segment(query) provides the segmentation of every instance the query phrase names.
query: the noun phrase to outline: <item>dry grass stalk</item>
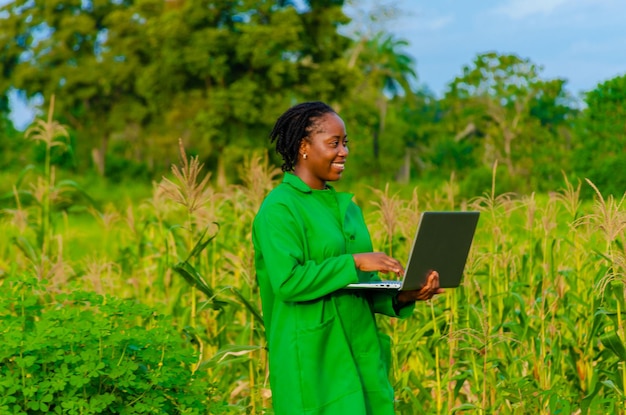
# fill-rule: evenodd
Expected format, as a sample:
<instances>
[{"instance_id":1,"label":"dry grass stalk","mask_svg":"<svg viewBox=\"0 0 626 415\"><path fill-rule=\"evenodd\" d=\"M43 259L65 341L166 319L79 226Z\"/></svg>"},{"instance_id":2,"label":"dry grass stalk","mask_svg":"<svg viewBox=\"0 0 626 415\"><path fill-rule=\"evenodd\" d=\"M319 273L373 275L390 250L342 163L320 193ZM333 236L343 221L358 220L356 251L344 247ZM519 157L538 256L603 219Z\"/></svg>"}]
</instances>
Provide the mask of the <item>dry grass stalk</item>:
<instances>
[{"instance_id":1,"label":"dry grass stalk","mask_svg":"<svg viewBox=\"0 0 626 415\"><path fill-rule=\"evenodd\" d=\"M497 161L493 163L492 174L492 184L490 193L485 193L481 196L479 196L470 200L469 205L474 209L481 211L490 212L495 216L495 212L500 208L504 208L505 212L510 213L511 210L515 208L513 201L515 194L511 192L507 192L496 196L496 191Z\"/></svg>"},{"instance_id":2,"label":"dry grass stalk","mask_svg":"<svg viewBox=\"0 0 626 415\"><path fill-rule=\"evenodd\" d=\"M64 191L70 191L66 189L54 187L55 179L55 168L51 166L50 173L50 177L47 179L41 176L38 176L36 182L30 184L31 194L40 205L43 205L47 199L49 204L59 203L70 200L64 197Z\"/></svg>"},{"instance_id":3,"label":"dry grass stalk","mask_svg":"<svg viewBox=\"0 0 626 415\"><path fill-rule=\"evenodd\" d=\"M398 224L402 209L403 202L399 198L397 194L391 195L389 193L389 183L387 183L384 191L377 189L373 189L374 193L379 197L380 201L373 201L370 203L378 208L377 213L382 221L383 229L388 246L388 254L393 256L393 238Z\"/></svg>"},{"instance_id":4,"label":"dry grass stalk","mask_svg":"<svg viewBox=\"0 0 626 415\"><path fill-rule=\"evenodd\" d=\"M13 226L18 229L21 234L25 232L28 227L28 223L29 215L27 210L22 207L16 187L14 184L13 189L13 193L15 198L16 204L16 209L4 209L0 210L0 213L7 214L10 218L9 223Z\"/></svg>"},{"instance_id":5,"label":"dry grass stalk","mask_svg":"<svg viewBox=\"0 0 626 415\"><path fill-rule=\"evenodd\" d=\"M30 183L31 193L32 195L40 206L43 202L48 189L48 185L46 181L43 177L37 177L36 183Z\"/></svg>"},{"instance_id":6,"label":"dry grass stalk","mask_svg":"<svg viewBox=\"0 0 626 415\"><path fill-rule=\"evenodd\" d=\"M416 231L418 226L420 215L420 202L417 188L413 188L412 197L400 211L400 218L397 224L397 228L400 235L404 238L406 242L403 253L408 254Z\"/></svg>"},{"instance_id":7,"label":"dry grass stalk","mask_svg":"<svg viewBox=\"0 0 626 415\"><path fill-rule=\"evenodd\" d=\"M543 213L541 218L545 236L546 237L554 230L557 228L557 220L558 210L554 199L549 199L548 203L544 209L543 208Z\"/></svg>"},{"instance_id":8,"label":"dry grass stalk","mask_svg":"<svg viewBox=\"0 0 626 415\"><path fill-rule=\"evenodd\" d=\"M139 206L140 210L149 214L153 214L159 224L163 222L163 221L171 211L171 206L168 201L164 191L160 184L156 182L152 182L153 189L151 198L143 201Z\"/></svg>"},{"instance_id":9,"label":"dry grass stalk","mask_svg":"<svg viewBox=\"0 0 626 415\"><path fill-rule=\"evenodd\" d=\"M624 298L626 298L626 256L624 252L620 252L613 255L613 266L608 270L610 271L597 282L595 289L600 296L603 296L607 288L611 283L616 282L623 284Z\"/></svg>"},{"instance_id":10,"label":"dry grass stalk","mask_svg":"<svg viewBox=\"0 0 626 415\"><path fill-rule=\"evenodd\" d=\"M94 208L90 206L88 210L92 215L103 227L106 231L110 231L115 223L120 219L120 215L113 204L110 203L106 205L104 212L101 212Z\"/></svg>"},{"instance_id":11,"label":"dry grass stalk","mask_svg":"<svg viewBox=\"0 0 626 415\"><path fill-rule=\"evenodd\" d=\"M585 179L589 185L593 188L597 196L594 203L594 212L588 215L582 217L576 221L576 225L585 224L594 225L596 229L602 230L610 244L616 240L623 233L626 228L626 212L621 209L626 196L626 192L622 197L618 203L612 195L608 195L606 201L599 190L589 179Z\"/></svg>"},{"instance_id":12,"label":"dry grass stalk","mask_svg":"<svg viewBox=\"0 0 626 415\"><path fill-rule=\"evenodd\" d=\"M443 189L446 195L447 199L447 204L449 209L454 210L455 208L455 199L459 192L459 185L455 181L455 174L453 170L450 177L450 180L443 185Z\"/></svg>"},{"instance_id":13,"label":"dry grass stalk","mask_svg":"<svg viewBox=\"0 0 626 415\"><path fill-rule=\"evenodd\" d=\"M125 222L128 228L131 232L133 236L133 237L137 237L138 233L137 224L135 217L134 210L132 205L129 205L126 210Z\"/></svg>"},{"instance_id":14,"label":"dry grass stalk","mask_svg":"<svg viewBox=\"0 0 626 415\"><path fill-rule=\"evenodd\" d=\"M56 261L44 255L42 255L38 263L32 263L34 274L40 280L45 280L50 281L52 288L57 291L62 292L67 285L67 282L70 276L74 274L74 271L70 264L64 260L63 251L63 239L61 235L56 235Z\"/></svg>"},{"instance_id":15,"label":"dry grass stalk","mask_svg":"<svg viewBox=\"0 0 626 415\"><path fill-rule=\"evenodd\" d=\"M67 146L66 142L59 140L62 138L69 139L69 134L65 126L52 119L54 110L55 95L52 95L49 108L47 120L38 119L34 121L32 126L27 129L25 133L25 138L30 140L43 142L46 145L47 149L58 146L63 147Z\"/></svg>"},{"instance_id":16,"label":"dry grass stalk","mask_svg":"<svg viewBox=\"0 0 626 415\"><path fill-rule=\"evenodd\" d=\"M533 192L528 196L523 196L519 202L522 206L526 207L526 229L531 233L534 229L535 216L537 211L537 202L535 198L535 193Z\"/></svg>"},{"instance_id":17,"label":"dry grass stalk","mask_svg":"<svg viewBox=\"0 0 626 415\"><path fill-rule=\"evenodd\" d=\"M571 184L567 178L567 176L563 173L565 181L565 188L560 190L556 193L550 193L550 196L554 198L562 204L571 216L574 221L578 216L581 204L580 196L581 184L580 179L576 188Z\"/></svg>"},{"instance_id":18,"label":"dry grass stalk","mask_svg":"<svg viewBox=\"0 0 626 415\"><path fill-rule=\"evenodd\" d=\"M575 221L575 226L584 225L590 225L592 229L599 230L604 234L607 242L607 258L609 265L607 272L596 285L596 291L602 296L609 285L609 284L615 281L626 283L625 273L626 265L623 248L617 249L614 243L621 235L623 238L626 228L626 212L622 209L622 205L626 197L626 192L619 201L616 201L613 195L609 195L605 200L598 188L589 179L585 179L589 185L593 188L597 196L594 202L594 209L593 213L586 215Z\"/></svg>"},{"instance_id":19,"label":"dry grass stalk","mask_svg":"<svg viewBox=\"0 0 626 415\"><path fill-rule=\"evenodd\" d=\"M181 139L179 139L180 160L181 166L172 165L172 171L175 181L170 180L164 177L160 185L160 187L166 196L171 200L185 207L189 215L193 215L199 208L210 200L213 195L213 189L209 186L210 174L209 172L198 182L204 165L200 163L197 156L189 158L187 156Z\"/></svg>"},{"instance_id":20,"label":"dry grass stalk","mask_svg":"<svg viewBox=\"0 0 626 415\"><path fill-rule=\"evenodd\" d=\"M120 272L120 265L110 261L97 257L86 259L85 264L85 270L84 279L90 282L94 291L99 294L106 294L107 292L112 293L115 288L113 284L114 276L119 276Z\"/></svg>"},{"instance_id":21,"label":"dry grass stalk","mask_svg":"<svg viewBox=\"0 0 626 415\"><path fill-rule=\"evenodd\" d=\"M216 195L212 198L212 202L197 209L192 219L196 229L205 229L210 228L209 232L214 235L219 229L218 225L220 217L220 208L225 199Z\"/></svg>"},{"instance_id":22,"label":"dry grass stalk","mask_svg":"<svg viewBox=\"0 0 626 415\"><path fill-rule=\"evenodd\" d=\"M239 171L240 177L244 184L245 194L248 196L253 212L257 211L262 201L267 194L275 185L281 173L281 169L271 165L268 158L267 151L263 156L255 155L245 158L242 166Z\"/></svg>"}]
</instances>

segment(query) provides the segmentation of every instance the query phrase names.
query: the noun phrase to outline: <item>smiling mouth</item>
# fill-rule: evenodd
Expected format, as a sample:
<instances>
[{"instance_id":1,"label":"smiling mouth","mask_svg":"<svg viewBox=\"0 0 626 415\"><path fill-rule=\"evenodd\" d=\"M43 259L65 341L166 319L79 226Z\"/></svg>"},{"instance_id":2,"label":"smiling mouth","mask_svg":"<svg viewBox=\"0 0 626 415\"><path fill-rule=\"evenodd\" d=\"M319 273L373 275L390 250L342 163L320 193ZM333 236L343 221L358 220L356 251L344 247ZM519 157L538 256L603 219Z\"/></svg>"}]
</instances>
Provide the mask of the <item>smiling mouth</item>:
<instances>
[{"instance_id":1,"label":"smiling mouth","mask_svg":"<svg viewBox=\"0 0 626 415\"><path fill-rule=\"evenodd\" d=\"M339 163L335 162L331 164L333 165L332 166L337 169L343 171L345 168L345 164L343 163Z\"/></svg>"}]
</instances>

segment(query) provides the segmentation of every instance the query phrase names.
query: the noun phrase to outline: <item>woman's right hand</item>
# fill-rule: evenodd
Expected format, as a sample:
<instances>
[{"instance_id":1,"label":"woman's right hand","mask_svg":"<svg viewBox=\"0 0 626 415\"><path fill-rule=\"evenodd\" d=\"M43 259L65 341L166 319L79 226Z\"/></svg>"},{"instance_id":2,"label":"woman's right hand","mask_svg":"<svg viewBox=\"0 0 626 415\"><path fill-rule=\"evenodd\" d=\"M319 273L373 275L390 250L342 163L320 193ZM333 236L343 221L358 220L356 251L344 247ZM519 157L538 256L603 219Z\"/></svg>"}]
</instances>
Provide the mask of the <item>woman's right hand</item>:
<instances>
[{"instance_id":1,"label":"woman's right hand","mask_svg":"<svg viewBox=\"0 0 626 415\"><path fill-rule=\"evenodd\" d=\"M355 265L358 270L369 272L370 271L376 271L384 273L394 273L399 276L404 276L404 268L399 261L381 252L371 252L369 253L365 253L353 254Z\"/></svg>"}]
</instances>

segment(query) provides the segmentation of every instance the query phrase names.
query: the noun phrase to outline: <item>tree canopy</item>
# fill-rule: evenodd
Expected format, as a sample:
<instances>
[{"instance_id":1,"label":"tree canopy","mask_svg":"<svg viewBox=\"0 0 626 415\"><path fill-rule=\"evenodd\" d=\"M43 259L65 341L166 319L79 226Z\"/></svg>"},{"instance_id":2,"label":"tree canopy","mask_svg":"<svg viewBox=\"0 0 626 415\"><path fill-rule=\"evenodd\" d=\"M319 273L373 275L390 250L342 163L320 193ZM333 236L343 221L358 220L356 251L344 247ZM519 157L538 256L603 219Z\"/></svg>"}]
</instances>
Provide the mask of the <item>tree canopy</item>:
<instances>
[{"instance_id":1,"label":"tree canopy","mask_svg":"<svg viewBox=\"0 0 626 415\"><path fill-rule=\"evenodd\" d=\"M14 134L7 120L9 91L17 90L27 98L56 96L55 117L70 127L73 161L79 171L91 169L110 177L131 172L160 172L175 160L179 137L192 154L199 154L210 169L228 171L227 167L242 162L251 152L270 150L267 134L277 116L299 100L325 100L336 108L346 120L353 145L351 157L357 175L364 173L405 181L417 176L445 178L456 172L462 180L488 185L491 168L497 161L512 186L548 187L569 169L572 177L601 176L593 160L601 150L615 166L622 166L624 132L623 125L624 77L608 81L586 95L586 108L579 111L563 79L544 79L541 66L514 54L490 52L477 55L449 85L446 95L439 100L418 83L419 59L405 53L408 42L382 30L346 35L350 20L344 10L344 0L275 1L107 0L14 0L0 8L0 110L6 138Z\"/></svg>"},{"instance_id":2,"label":"tree canopy","mask_svg":"<svg viewBox=\"0 0 626 415\"><path fill-rule=\"evenodd\" d=\"M2 7L9 17L0 20L0 28L5 46L1 52L4 76L0 89L5 97L10 87L25 91L27 96L55 94L58 98L57 110L77 132L85 149L93 152L96 164L104 171L106 153L111 152L153 163L164 155L158 152L177 135L188 138L191 145L213 153L223 152L237 138L239 145L244 144L249 131L268 123L284 108L299 99L318 99L331 100L349 88L351 76L344 57L351 42L336 29L347 21L341 7L343 2L311 1L305 11L299 12L290 2L258 1L215 1L211 2L144 0L140 1L42 1L19 0Z\"/></svg>"}]
</instances>

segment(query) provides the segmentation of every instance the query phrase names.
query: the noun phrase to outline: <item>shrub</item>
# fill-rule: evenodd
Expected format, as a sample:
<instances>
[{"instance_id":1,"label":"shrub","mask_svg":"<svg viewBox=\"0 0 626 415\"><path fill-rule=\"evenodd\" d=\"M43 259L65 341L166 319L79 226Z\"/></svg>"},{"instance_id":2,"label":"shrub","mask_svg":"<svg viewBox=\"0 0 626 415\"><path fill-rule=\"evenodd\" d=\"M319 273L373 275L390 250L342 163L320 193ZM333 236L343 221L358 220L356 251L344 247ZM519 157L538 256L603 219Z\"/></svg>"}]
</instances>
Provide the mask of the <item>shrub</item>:
<instances>
[{"instance_id":1,"label":"shrub","mask_svg":"<svg viewBox=\"0 0 626 415\"><path fill-rule=\"evenodd\" d=\"M45 287L32 280L16 279L4 282L0 302L0 413L29 414L55 413L60 414L141 414L199 414L208 412L208 384L200 372L194 373L191 368L197 361L193 347L174 328L170 318L157 314L151 309L139 303L85 292L52 295L44 294Z\"/></svg>"},{"instance_id":2,"label":"shrub","mask_svg":"<svg viewBox=\"0 0 626 415\"><path fill-rule=\"evenodd\" d=\"M135 181L142 181L149 183L152 178L150 169L145 163L129 159L113 153L108 153L106 160L106 176L112 183L120 183L130 178Z\"/></svg>"}]
</instances>

